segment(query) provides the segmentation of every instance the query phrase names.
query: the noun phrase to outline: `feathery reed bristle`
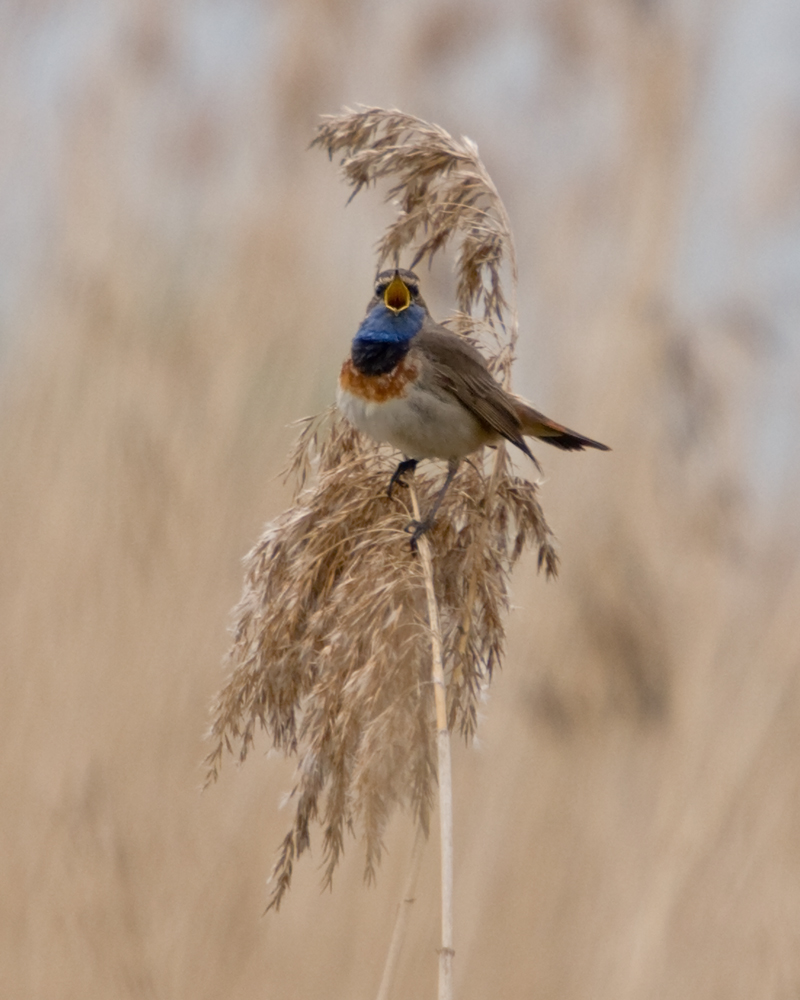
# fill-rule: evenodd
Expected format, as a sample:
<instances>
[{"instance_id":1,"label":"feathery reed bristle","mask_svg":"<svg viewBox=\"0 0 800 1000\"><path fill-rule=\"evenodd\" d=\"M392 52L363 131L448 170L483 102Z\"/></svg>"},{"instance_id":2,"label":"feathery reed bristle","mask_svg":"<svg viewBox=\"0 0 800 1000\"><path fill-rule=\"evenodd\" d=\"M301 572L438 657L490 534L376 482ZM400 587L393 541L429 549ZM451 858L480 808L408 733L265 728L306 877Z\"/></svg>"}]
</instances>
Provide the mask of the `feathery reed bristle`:
<instances>
[{"instance_id":1,"label":"feathery reed bristle","mask_svg":"<svg viewBox=\"0 0 800 1000\"><path fill-rule=\"evenodd\" d=\"M363 437L333 409L306 422L288 469L298 485L293 506L269 525L248 558L244 594L235 611L234 640L229 656L230 675L214 706L208 780L216 777L225 748L245 759L258 727L266 731L277 749L298 755L294 821L275 862L270 906L278 907L291 882L294 861L309 847L312 820L322 824L325 883L330 884L348 832L360 825L366 846L366 878L374 877L387 820L395 806L406 806L426 833L437 775L426 595L421 569L405 530L413 516L405 489L398 487L390 500L386 491L397 455ZM384 176L400 177L389 196L400 199L401 211L379 246L379 260L395 255L424 233L414 261L431 256L457 234L462 237L458 262L460 314L454 325L462 333L490 332L495 347L489 365L508 384L517 316L509 311L499 272L504 261L516 268L506 212L471 142L456 142L441 129L400 113L369 109L326 119L315 142L332 153L344 150L343 170L355 192ZM556 572L558 559L532 483L513 476L503 444L488 464L482 454L461 465L429 534L446 672L449 724L469 739L475 733L479 699L495 668L502 662L508 574L526 545L535 544L548 576ZM421 506L430 505L439 485L435 470L414 477ZM474 322L468 310L483 301L483 322Z\"/></svg>"},{"instance_id":2,"label":"feathery reed bristle","mask_svg":"<svg viewBox=\"0 0 800 1000\"><path fill-rule=\"evenodd\" d=\"M508 328L509 343L500 377L507 383L516 339L515 307L507 301L502 284L502 266L509 263L512 293L516 291L517 277L513 238L506 209L471 139L456 140L442 128L404 113L377 108L366 108L334 116L325 116L313 144L327 149L330 157L343 151L342 174L353 189L351 199L364 187L387 177L399 178L385 198L398 204L397 215L378 244L378 270L389 257L396 262L404 248L416 245L419 233L423 236L409 265L413 269L421 260L430 259L458 235L461 239L457 262L457 299L459 310L470 316L482 303L485 322ZM507 315L515 322L506 324Z\"/></svg>"}]
</instances>

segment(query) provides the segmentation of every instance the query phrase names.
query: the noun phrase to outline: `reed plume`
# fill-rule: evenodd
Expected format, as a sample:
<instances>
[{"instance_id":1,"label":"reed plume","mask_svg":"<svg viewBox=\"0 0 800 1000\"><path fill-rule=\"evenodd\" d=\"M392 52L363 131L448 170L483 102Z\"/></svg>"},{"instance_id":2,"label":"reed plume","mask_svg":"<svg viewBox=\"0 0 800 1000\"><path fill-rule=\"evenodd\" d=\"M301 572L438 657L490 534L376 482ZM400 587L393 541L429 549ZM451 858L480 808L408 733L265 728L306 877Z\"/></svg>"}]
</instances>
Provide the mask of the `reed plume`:
<instances>
[{"instance_id":1,"label":"reed plume","mask_svg":"<svg viewBox=\"0 0 800 1000\"><path fill-rule=\"evenodd\" d=\"M277 855L269 905L277 908L290 885L294 862L310 846L312 823L321 824L325 884L330 885L348 832L362 834L368 881L376 875L386 823L396 806L406 807L426 835L437 778L436 728L431 676L431 620L422 559L413 553L405 529L413 516L411 491L397 490L390 500L385 491L398 456L361 435L333 409L304 422L287 471L297 485L292 507L271 523L247 558L244 594L234 613L234 641L228 657L229 676L214 705L208 780L216 778L225 749L245 759L258 730L265 730L275 749L298 756L294 819ZM506 296L501 274L507 265L513 290L516 278L513 242L505 209L471 141L456 141L442 129L400 112L370 108L325 118L313 143L341 157L342 174L355 193L385 177L395 181L386 198L397 203L397 214L378 245L378 264L412 250L412 267L457 240L457 331L480 341L495 375L508 387L517 332L513 295ZM557 557L533 484L513 474L504 445L462 464L431 531L422 540L429 544L446 694L447 725L469 740L475 733L480 696L503 659L508 574L526 546L535 545L548 576L557 572ZM423 510L433 500L441 470L433 463L415 476L414 491Z\"/></svg>"}]
</instances>

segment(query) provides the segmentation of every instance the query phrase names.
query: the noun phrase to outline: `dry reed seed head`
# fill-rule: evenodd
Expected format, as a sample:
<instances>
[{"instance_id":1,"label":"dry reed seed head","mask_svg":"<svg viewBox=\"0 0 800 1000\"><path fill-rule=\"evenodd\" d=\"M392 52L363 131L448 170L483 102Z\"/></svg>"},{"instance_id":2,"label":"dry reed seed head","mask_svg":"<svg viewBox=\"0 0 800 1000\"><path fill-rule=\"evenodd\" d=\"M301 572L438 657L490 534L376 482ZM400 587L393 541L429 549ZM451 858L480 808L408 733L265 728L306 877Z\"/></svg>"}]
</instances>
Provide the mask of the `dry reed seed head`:
<instances>
[{"instance_id":1,"label":"dry reed seed head","mask_svg":"<svg viewBox=\"0 0 800 1000\"><path fill-rule=\"evenodd\" d=\"M208 777L216 778L224 749L245 759L260 728L279 751L298 754L293 825L284 839L274 867L270 906L278 907L291 882L294 863L310 845L310 824L321 823L325 883L330 884L347 835L360 827L366 848L365 877L373 878L381 856L383 834L393 808L406 806L426 833L437 775L426 590L420 561L411 550L406 529L413 514L401 487L389 498L385 491L398 456L361 435L333 409L304 422L286 471L297 482L293 506L269 525L246 559L245 591L235 610L228 677L214 704ZM471 339L479 336L490 344L489 368L508 386L517 325L502 290L501 265L508 261L515 280L514 250L505 209L472 143L453 140L444 130L402 113L366 109L326 119L314 143L333 153L344 151L343 170L355 192L382 177L400 178L389 194L400 201L399 213L379 246L379 260L398 255L423 233L414 261L431 256L457 235L462 239L457 260L460 313L453 320L454 328ZM458 470L427 539L432 551L447 691L449 724L469 739L476 731L478 702L502 656L509 572L527 544L539 546L539 564L554 574L558 562L533 484L512 475L504 444L485 468L485 452L473 456ZM421 508L431 505L442 480L437 466L423 466L414 477ZM484 317L476 321L469 312L482 301Z\"/></svg>"},{"instance_id":2,"label":"dry reed seed head","mask_svg":"<svg viewBox=\"0 0 800 1000\"><path fill-rule=\"evenodd\" d=\"M211 779L217 774L224 747L246 757L258 728L265 730L278 750L300 754L293 799L296 803L294 822L276 861L271 904L277 906L290 884L294 862L309 845L309 823L322 823L325 882L329 884L342 852L345 832L360 826L366 846L366 877L374 877L386 824L394 806L408 806L416 820L427 830L436 777L428 633L423 580L405 531L412 514L401 489L389 500L385 489L394 464L392 454L360 436L337 412L330 410L325 428L319 419L305 425L292 467L320 469L318 486L300 491L292 508L274 521L248 556L245 590L235 614L229 678L217 700L212 728L213 749L208 758ZM478 702L495 666L502 661L508 573L528 540L539 544L541 552L552 553L551 537L531 484L510 475L505 454L489 474L479 462L463 463L430 534L447 674L450 724L470 739L476 728ZM434 466L414 480L422 504L432 503L440 478Z\"/></svg>"},{"instance_id":3,"label":"dry reed seed head","mask_svg":"<svg viewBox=\"0 0 800 1000\"><path fill-rule=\"evenodd\" d=\"M508 335L513 346L516 339L516 321L502 290L501 269L506 263L510 267L512 291L516 286L516 266L513 239L505 207L479 156L476 145L466 138L457 141L443 129L401 112L371 108L325 117L313 144L325 148L331 156L342 152L341 168L346 181L353 189L352 198L364 187L386 177L400 178L387 194L387 199L398 202L398 213L378 245L379 265L387 259L398 259L402 251L418 243L411 267L442 249L454 238L459 236L457 298L459 308L467 314L480 305L486 321L503 325L505 314L511 312Z\"/></svg>"}]
</instances>

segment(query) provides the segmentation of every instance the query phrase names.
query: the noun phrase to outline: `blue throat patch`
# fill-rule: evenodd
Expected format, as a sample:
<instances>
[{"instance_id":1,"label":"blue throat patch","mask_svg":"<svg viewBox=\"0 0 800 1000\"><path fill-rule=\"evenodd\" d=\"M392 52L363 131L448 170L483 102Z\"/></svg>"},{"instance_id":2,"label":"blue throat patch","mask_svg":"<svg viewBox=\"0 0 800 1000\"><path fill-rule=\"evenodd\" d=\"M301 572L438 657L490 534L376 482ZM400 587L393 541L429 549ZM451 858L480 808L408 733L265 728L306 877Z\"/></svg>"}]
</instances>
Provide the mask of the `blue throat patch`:
<instances>
[{"instance_id":1,"label":"blue throat patch","mask_svg":"<svg viewBox=\"0 0 800 1000\"><path fill-rule=\"evenodd\" d=\"M412 339L421 329L426 311L420 306L413 304L397 315L382 303L378 303L370 312L361 324L353 341L351 355L354 366L364 375L381 375L390 372L407 354Z\"/></svg>"},{"instance_id":2,"label":"blue throat patch","mask_svg":"<svg viewBox=\"0 0 800 1000\"><path fill-rule=\"evenodd\" d=\"M382 303L378 303L368 314L362 322L357 332L355 340L375 342L402 343L409 340L418 333L423 323L425 312L421 306L413 304L398 314L390 310Z\"/></svg>"}]
</instances>

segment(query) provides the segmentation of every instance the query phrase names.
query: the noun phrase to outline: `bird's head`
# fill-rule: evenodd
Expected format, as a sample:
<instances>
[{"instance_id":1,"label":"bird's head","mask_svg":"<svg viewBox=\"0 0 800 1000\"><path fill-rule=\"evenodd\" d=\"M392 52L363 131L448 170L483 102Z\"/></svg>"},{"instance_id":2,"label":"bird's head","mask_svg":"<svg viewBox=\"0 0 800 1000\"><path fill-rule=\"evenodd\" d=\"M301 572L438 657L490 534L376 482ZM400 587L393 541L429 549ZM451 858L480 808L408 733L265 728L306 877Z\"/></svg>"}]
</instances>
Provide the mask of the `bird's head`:
<instances>
[{"instance_id":1,"label":"bird's head","mask_svg":"<svg viewBox=\"0 0 800 1000\"><path fill-rule=\"evenodd\" d=\"M418 305L426 309L425 303L419 293L419 278L411 271L396 268L379 273L376 279L375 294L368 307L368 313L376 304L383 303L393 314L398 315L406 310L413 304Z\"/></svg>"}]
</instances>

